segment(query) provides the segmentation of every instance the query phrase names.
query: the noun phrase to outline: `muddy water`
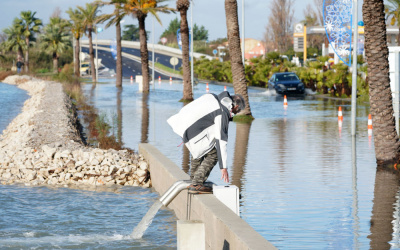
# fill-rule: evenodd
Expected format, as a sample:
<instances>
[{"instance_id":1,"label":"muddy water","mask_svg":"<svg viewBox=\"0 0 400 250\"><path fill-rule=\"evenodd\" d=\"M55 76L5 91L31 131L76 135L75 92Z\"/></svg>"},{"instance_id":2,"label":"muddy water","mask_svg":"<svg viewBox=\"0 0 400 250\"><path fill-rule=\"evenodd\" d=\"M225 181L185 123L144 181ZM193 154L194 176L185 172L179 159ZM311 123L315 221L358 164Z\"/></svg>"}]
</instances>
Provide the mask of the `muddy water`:
<instances>
[{"instance_id":1,"label":"muddy water","mask_svg":"<svg viewBox=\"0 0 400 250\"><path fill-rule=\"evenodd\" d=\"M367 123L369 108L367 104L359 104L357 112L356 165L352 164L351 117L350 102L322 99L311 97L289 97L287 110L283 106L283 97L263 90L250 89L249 93L251 107L255 120L250 124L231 123L229 129L228 154L228 164L231 183L239 187L241 192L240 209L242 218L264 237L280 249L366 249L370 248L383 249L399 247L398 187L390 177L377 175L374 154L373 136L368 136ZM182 84L166 81L151 87L151 93L147 95L138 92L138 85L125 82L122 90L117 90L112 83L98 84L95 89L90 85L84 85L86 95L99 110L107 114L111 121L122 120L122 126L114 126L113 133L119 136L127 147L137 149L139 142L150 142L185 171L189 171L190 155L186 148L180 145L181 139L172 131L165 121L182 107L182 103L178 102L182 97ZM219 169L215 167L211 174L209 180L222 185ZM206 93L206 84L198 84L195 88L194 94L196 98ZM337 116L339 106L343 108L344 120L340 127ZM210 85L210 92L219 93L223 90L223 86ZM374 187L383 187L374 192ZM233 92L232 88L228 87L228 91ZM384 193L380 190L391 190Z\"/></svg>"}]
</instances>

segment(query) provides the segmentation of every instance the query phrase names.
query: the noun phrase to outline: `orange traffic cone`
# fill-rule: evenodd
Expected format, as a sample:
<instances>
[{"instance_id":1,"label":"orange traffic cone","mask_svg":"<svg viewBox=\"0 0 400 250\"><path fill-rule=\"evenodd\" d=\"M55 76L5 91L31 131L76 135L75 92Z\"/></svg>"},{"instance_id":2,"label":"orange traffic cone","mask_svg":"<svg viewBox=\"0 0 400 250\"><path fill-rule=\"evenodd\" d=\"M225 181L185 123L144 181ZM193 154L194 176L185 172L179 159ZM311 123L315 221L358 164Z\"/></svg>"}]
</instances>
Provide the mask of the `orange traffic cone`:
<instances>
[{"instance_id":1,"label":"orange traffic cone","mask_svg":"<svg viewBox=\"0 0 400 250\"><path fill-rule=\"evenodd\" d=\"M342 109L343 108L339 107L338 114L338 119L339 121L343 121L343 118Z\"/></svg>"},{"instance_id":2,"label":"orange traffic cone","mask_svg":"<svg viewBox=\"0 0 400 250\"><path fill-rule=\"evenodd\" d=\"M284 107L287 107L288 106L287 99L286 95L284 95L284 105L283 103Z\"/></svg>"},{"instance_id":3,"label":"orange traffic cone","mask_svg":"<svg viewBox=\"0 0 400 250\"><path fill-rule=\"evenodd\" d=\"M372 125L372 118L371 114L369 114L368 119L368 130L372 130L373 126Z\"/></svg>"},{"instance_id":4,"label":"orange traffic cone","mask_svg":"<svg viewBox=\"0 0 400 250\"><path fill-rule=\"evenodd\" d=\"M209 93L209 86L207 82L206 85L206 92Z\"/></svg>"},{"instance_id":5,"label":"orange traffic cone","mask_svg":"<svg viewBox=\"0 0 400 250\"><path fill-rule=\"evenodd\" d=\"M372 125L372 118L371 114L369 114L368 119L368 133L369 143L371 147L372 130L373 126Z\"/></svg>"},{"instance_id":6,"label":"orange traffic cone","mask_svg":"<svg viewBox=\"0 0 400 250\"><path fill-rule=\"evenodd\" d=\"M161 77L160 75L158 79L159 83L161 82Z\"/></svg>"},{"instance_id":7,"label":"orange traffic cone","mask_svg":"<svg viewBox=\"0 0 400 250\"><path fill-rule=\"evenodd\" d=\"M227 87L225 85L224 87L224 91L227 91Z\"/></svg>"},{"instance_id":8,"label":"orange traffic cone","mask_svg":"<svg viewBox=\"0 0 400 250\"><path fill-rule=\"evenodd\" d=\"M133 76L131 75L130 81L133 82Z\"/></svg>"}]
</instances>

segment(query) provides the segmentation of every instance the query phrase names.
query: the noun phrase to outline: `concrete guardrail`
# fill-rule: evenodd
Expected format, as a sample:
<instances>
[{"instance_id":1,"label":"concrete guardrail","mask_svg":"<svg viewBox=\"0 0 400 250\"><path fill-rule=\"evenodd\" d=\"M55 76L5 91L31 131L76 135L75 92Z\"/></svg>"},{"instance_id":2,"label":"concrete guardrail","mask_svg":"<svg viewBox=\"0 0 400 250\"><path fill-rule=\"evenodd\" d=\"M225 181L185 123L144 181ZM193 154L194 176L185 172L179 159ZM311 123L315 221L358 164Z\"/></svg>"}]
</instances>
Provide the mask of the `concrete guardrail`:
<instances>
[{"instance_id":1,"label":"concrete guardrail","mask_svg":"<svg viewBox=\"0 0 400 250\"><path fill-rule=\"evenodd\" d=\"M203 222L205 226L205 240L207 249L261 249L265 250L277 248L264 238L242 219L220 201L213 194L189 195L186 188L167 206L174 211L179 220L199 220ZM180 180L188 180L191 178L185 172L153 146L149 144L144 143L139 145L139 151L149 163L151 179L153 188L161 195L165 193L174 183Z\"/></svg>"}]
</instances>

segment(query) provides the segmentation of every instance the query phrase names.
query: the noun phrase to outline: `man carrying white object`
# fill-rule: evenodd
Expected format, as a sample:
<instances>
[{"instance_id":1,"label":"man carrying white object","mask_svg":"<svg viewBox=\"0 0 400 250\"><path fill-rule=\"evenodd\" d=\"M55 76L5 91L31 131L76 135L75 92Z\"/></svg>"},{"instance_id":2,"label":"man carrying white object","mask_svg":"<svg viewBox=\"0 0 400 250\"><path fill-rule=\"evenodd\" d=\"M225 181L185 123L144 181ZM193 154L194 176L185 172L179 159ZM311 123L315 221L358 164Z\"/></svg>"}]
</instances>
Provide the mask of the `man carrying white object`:
<instances>
[{"instance_id":1,"label":"man carrying white object","mask_svg":"<svg viewBox=\"0 0 400 250\"><path fill-rule=\"evenodd\" d=\"M173 131L180 136L192 155L191 177L192 183L188 188L190 193L212 193L212 188L204 186L204 184L218 160L221 171L221 179L228 183L229 177L226 164L227 160L227 146L229 121L231 121L234 115L238 113L245 108L245 101L241 95L236 95L230 96L229 92L225 91L218 95L212 94L206 94L195 100L184 107L175 115L174 115L167 120L168 124L172 127Z\"/></svg>"}]
</instances>

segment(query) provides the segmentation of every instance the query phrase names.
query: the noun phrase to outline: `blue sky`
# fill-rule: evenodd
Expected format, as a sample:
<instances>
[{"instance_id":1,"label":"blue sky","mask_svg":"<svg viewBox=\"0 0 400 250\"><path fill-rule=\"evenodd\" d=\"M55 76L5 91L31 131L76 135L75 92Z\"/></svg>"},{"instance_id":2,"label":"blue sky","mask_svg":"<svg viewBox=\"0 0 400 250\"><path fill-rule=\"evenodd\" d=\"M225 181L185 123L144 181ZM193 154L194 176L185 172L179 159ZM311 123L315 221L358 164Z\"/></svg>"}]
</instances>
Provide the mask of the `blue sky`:
<instances>
[{"instance_id":1,"label":"blue sky","mask_svg":"<svg viewBox=\"0 0 400 250\"><path fill-rule=\"evenodd\" d=\"M1 31L11 25L14 18L18 16L21 11L29 10L37 12L36 16L42 19L44 23L48 22L50 16L57 7L61 9L63 17L67 18L66 10L71 7L74 8L79 5L83 6L87 3L94 1L92 0L0 0L1 4L0 13L0 29ZM226 24L223 0L199 0L194 1L193 14L193 22L201 26L202 24L209 32L209 40L226 37ZM263 39L265 28L268 23L269 11L272 0L245 0L245 28L246 38ZM171 20L180 15L178 14L160 14L163 26L158 23L155 24L155 38L157 43L161 34L166 28ZM312 3L312 0L295 0L293 8L295 12L295 20L300 22L303 18L303 12L307 5ZM115 29L112 27L98 35L98 39L114 39L115 35ZM152 18L148 16L146 24L146 29L151 32L152 26ZM125 19L123 25L128 24L137 24L136 20L131 17ZM239 21L241 26L242 0L238 0L239 10ZM102 13L108 13L112 11L112 7L102 8ZM168 2L168 6L175 7L176 1L173 0ZM190 22L190 9L189 11L189 24ZM152 42L152 36L148 41ZM360 6L363 1L359 1Z\"/></svg>"}]
</instances>

